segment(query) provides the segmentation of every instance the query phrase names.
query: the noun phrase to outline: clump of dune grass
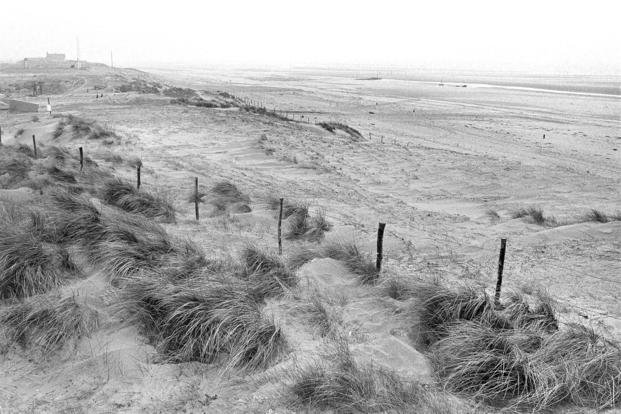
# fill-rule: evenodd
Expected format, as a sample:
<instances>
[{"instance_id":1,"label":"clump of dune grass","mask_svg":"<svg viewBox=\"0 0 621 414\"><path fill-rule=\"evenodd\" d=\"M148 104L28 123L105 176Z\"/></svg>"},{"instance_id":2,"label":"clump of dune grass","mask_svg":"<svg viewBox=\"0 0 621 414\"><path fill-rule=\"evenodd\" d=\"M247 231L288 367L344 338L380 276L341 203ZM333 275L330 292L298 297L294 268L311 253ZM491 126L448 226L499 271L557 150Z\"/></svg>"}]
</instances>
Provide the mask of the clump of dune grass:
<instances>
[{"instance_id":1,"label":"clump of dune grass","mask_svg":"<svg viewBox=\"0 0 621 414\"><path fill-rule=\"evenodd\" d=\"M65 125L71 127L74 136L91 140L104 139L118 139L119 137L115 132L101 125L93 120L89 120L73 115L68 115L64 121Z\"/></svg>"},{"instance_id":2,"label":"clump of dune grass","mask_svg":"<svg viewBox=\"0 0 621 414\"><path fill-rule=\"evenodd\" d=\"M362 253L354 242L330 241L330 242L314 247L305 246L300 248L288 257L288 264L294 269L298 268L309 261L315 258L331 258L343 262L348 269L353 273L359 276L362 284L374 284L378 279L379 275L374 261L369 256Z\"/></svg>"},{"instance_id":3,"label":"clump of dune grass","mask_svg":"<svg viewBox=\"0 0 621 414\"><path fill-rule=\"evenodd\" d=\"M362 134L354 128L348 125L342 123L334 122L321 122L317 124L333 134L337 130L342 130L348 134L356 141L362 140L363 138Z\"/></svg>"},{"instance_id":4,"label":"clump of dune grass","mask_svg":"<svg viewBox=\"0 0 621 414\"><path fill-rule=\"evenodd\" d=\"M277 296L287 292L293 287L297 285L297 277L294 272L290 270L278 256L266 252L252 245L247 245L241 253L241 260L243 268L240 276L250 283L249 289L258 300L262 300L268 297Z\"/></svg>"},{"instance_id":5,"label":"clump of dune grass","mask_svg":"<svg viewBox=\"0 0 621 414\"><path fill-rule=\"evenodd\" d=\"M16 188L23 185L28 179L33 166L33 161L28 157L8 146L4 146L0 155L0 174L2 186L5 188Z\"/></svg>"},{"instance_id":6,"label":"clump of dune grass","mask_svg":"<svg viewBox=\"0 0 621 414\"><path fill-rule=\"evenodd\" d=\"M556 225L556 218L549 216L545 216L542 209L537 207L530 207L526 208L522 208L513 212L512 217L515 218L528 218L534 223L540 225L546 225L551 226Z\"/></svg>"},{"instance_id":7,"label":"clump of dune grass","mask_svg":"<svg viewBox=\"0 0 621 414\"><path fill-rule=\"evenodd\" d=\"M416 296L416 288L414 284L410 283L403 279L394 277L389 277L383 281L381 286L387 296L392 298L396 300L403 301L412 298Z\"/></svg>"},{"instance_id":8,"label":"clump of dune grass","mask_svg":"<svg viewBox=\"0 0 621 414\"><path fill-rule=\"evenodd\" d=\"M21 227L14 229L4 228L0 230L0 298L21 298L45 292L61 284L64 278L74 272L75 268L66 249L57 245L46 243L39 239L26 228Z\"/></svg>"},{"instance_id":9,"label":"clump of dune grass","mask_svg":"<svg viewBox=\"0 0 621 414\"><path fill-rule=\"evenodd\" d=\"M133 279L124 287L119 304L141 328L142 332L153 342L156 347L169 361L176 362L198 361L205 363L222 362L228 369L233 367L251 370L262 368L270 364L285 348L285 339L280 329L270 320L262 316L260 308L254 297L244 288L243 284L216 278L188 280L175 284L161 280L155 280L150 275Z\"/></svg>"},{"instance_id":10,"label":"clump of dune grass","mask_svg":"<svg viewBox=\"0 0 621 414\"><path fill-rule=\"evenodd\" d=\"M33 148L27 145L21 144L17 146L16 151L30 158L35 158L35 156Z\"/></svg>"},{"instance_id":11,"label":"clump of dune grass","mask_svg":"<svg viewBox=\"0 0 621 414\"><path fill-rule=\"evenodd\" d=\"M326 232L331 230L332 226L326 218L325 213L321 210L317 212L314 216L310 217L308 206L304 205L293 205L283 206L283 217L286 218L285 238L291 240L301 239L309 241L319 241L323 239Z\"/></svg>"},{"instance_id":12,"label":"clump of dune grass","mask_svg":"<svg viewBox=\"0 0 621 414\"><path fill-rule=\"evenodd\" d=\"M559 326L551 300L544 295L539 294L533 307L523 296L510 292L497 307L485 292L466 288L449 289L438 284L426 284L417 289L422 300L418 314L420 331L436 371L449 391L473 397L477 400L490 404L537 411L549 409L562 404L572 404L600 409L614 407L621 403L621 349L618 343L604 338L590 329L580 325Z\"/></svg>"},{"instance_id":13,"label":"clump of dune grass","mask_svg":"<svg viewBox=\"0 0 621 414\"><path fill-rule=\"evenodd\" d=\"M102 199L108 204L113 205L125 211L142 215L151 218L158 218L166 222L173 222L175 219L175 213L173 205L162 197L154 195L142 190L138 190L130 184L119 179L110 180L105 183L102 190Z\"/></svg>"},{"instance_id":14,"label":"clump of dune grass","mask_svg":"<svg viewBox=\"0 0 621 414\"><path fill-rule=\"evenodd\" d=\"M290 382L289 391L299 404L312 410L334 410L334 412L352 413L357 412L367 413L374 412L415 412L424 402L424 390L419 384L404 381L393 372L387 369L367 363L358 363L352 356L347 344L343 339L336 343L334 352L324 360L315 360L305 365L295 367L288 373L287 377Z\"/></svg>"},{"instance_id":15,"label":"clump of dune grass","mask_svg":"<svg viewBox=\"0 0 621 414\"><path fill-rule=\"evenodd\" d=\"M314 291L308 296L306 301L298 307L298 310L302 312L310 323L317 328L317 332L322 338L336 333L337 331L338 325L342 323L340 315L336 314L326 299L325 296L317 291Z\"/></svg>"},{"instance_id":16,"label":"clump of dune grass","mask_svg":"<svg viewBox=\"0 0 621 414\"><path fill-rule=\"evenodd\" d=\"M500 220L500 216L497 211L490 209L489 208L486 212L487 217L489 217L491 221L495 222L496 221Z\"/></svg>"},{"instance_id":17,"label":"clump of dune grass","mask_svg":"<svg viewBox=\"0 0 621 414\"><path fill-rule=\"evenodd\" d=\"M241 204L247 205L250 201L250 197L244 194L231 182L224 180L216 183L209 191L209 203L214 206L214 214L218 214L226 212L229 206L233 205L237 206Z\"/></svg>"},{"instance_id":18,"label":"clump of dune grass","mask_svg":"<svg viewBox=\"0 0 621 414\"><path fill-rule=\"evenodd\" d=\"M88 336L98 327L98 312L86 305L78 303L75 297L68 297L61 299L57 296L43 295L37 295L17 304L12 305L0 313L0 320L9 340L17 343L25 348L30 347L37 348L45 354L58 350L71 341Z\"/></svg>"},{"instance_id":19,"label":"clump of dune grass","mask_svg":"<svg viewBox=\"0 0 621 414\"><path fill-rule=\"evenodd\" d=\"M605 223L613 221L621 221L621 211L614 214L608 214L596 209L592 209L591 211L584 216L584 221L591 221L601 223Z\"/></svg>"}]
</instances>

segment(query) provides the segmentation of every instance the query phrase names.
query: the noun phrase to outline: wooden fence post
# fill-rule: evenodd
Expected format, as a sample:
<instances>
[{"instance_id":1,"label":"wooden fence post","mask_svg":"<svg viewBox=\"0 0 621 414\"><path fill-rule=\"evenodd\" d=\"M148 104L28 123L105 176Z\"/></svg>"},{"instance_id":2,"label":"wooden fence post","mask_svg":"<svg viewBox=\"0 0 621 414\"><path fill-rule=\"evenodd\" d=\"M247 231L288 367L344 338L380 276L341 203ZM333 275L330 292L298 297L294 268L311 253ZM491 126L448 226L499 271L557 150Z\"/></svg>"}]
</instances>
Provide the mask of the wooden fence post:
<instances>
[{"instance_id":1,"label":"wooden fence post","mask_svg":"<svg viewBox=\"0 0 621 414\"><path fill-rule=\"evenodd\" d=\"M141 184L141 166L139 163L137 166L137 189L139 189Z\"/></svg>"},{"instance_id":2,"label":"wooden fence post","mask_svg":"<svg viewBox=\"0 0 621 414\"><path fill-rule=\"evenodd\" d=\"M497 307L500 303L500 299L502 280L504 264L506 247L506 243L507 239L501 239L501 244L499 256L498 272L496 288L495 293L495 304Z\"/></svg>"},{"instance_id":3,"label":"wooden fence post","mask_svg":"<svg viewBox=\"0 0 621 414\"><path fill-rule=\"evenodd\" d=\"M34 158L37 158L37 152L36 141L35 134L33 134L32 137L33 144Z\"/></svg>"},{"instance_id":4,"label":"wooden fence post","mask_svg":"<svg viewBox=\"0 0 621 414\"><path fill-rule=\"evenodd\" d=\"M83 147L79 147L80 163L80 171L84 170L83 169Z\"/></svg>"},{"instance_id":5,"label":"wooden fence post","mask_svg":"<svg viewBox=\"0 0 621 414\"><path fill-rule=\"evenodd\" d=\"M195 190L194 194L195 204L195 216L197 221L199 221L199 195L198 190L199 192L198 181L198 177L195 177Z\"/></svg>"},{"instance_id":6,"label":"wooden fence post","mask_svg":"<svg viewBox=\"0 0 621 414\"><path fill-rule=\"evenodd\" d=\"M377 251L376 268L379 274L380 270L381 272L381 268L383 257L383 241L384 231L386 224L380 222L379 224L377 238Z\"/></svg>"},{"instance_id":7,"label":"wooden fence post","mask_svg":"<svg viewBox=\"0 0 621 414\"><path fill-rule=\"evenodd\" d=\"M280 207L279 211L278 228L278 241L279 255L282 255L282 243L281 234L282 226L283 206L283 198L280 198Z\"/></svg>"}]
</instances>

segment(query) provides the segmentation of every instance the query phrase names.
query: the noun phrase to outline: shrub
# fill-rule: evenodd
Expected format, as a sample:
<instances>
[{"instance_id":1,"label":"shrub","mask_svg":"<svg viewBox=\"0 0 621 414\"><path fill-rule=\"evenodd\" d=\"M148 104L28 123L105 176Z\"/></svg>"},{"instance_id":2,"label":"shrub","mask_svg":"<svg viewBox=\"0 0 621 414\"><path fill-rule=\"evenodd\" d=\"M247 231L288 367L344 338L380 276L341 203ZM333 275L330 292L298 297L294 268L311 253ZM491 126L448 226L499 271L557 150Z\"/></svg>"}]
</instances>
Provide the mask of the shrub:
<instances>
[{"instance_id":1,"label":"shrub","mask_svg":"<svg viewBox=\"0 0 621 414\"><path fill-rule=\"evenodd\" d=\"M37 347L44 353L49 353L60 348L71 340L76 340L82 337L90 335L98 326L98 313L86 305L78 304L74 297L61 298L55 296L39 295L30 298L23 302L11 306L0 314L0 319L9 339L25 347Z\"/></svg>"},{"instance_id":2,"label":"shrub","mask_svg":"<svg viewBox=\"0 0 621 414\"><path fill-rule=\"evenodd\" d=\"M138 190L130 184L119 179L114 179L106 182L103 187L102 194L102 199L108 204L113 205L125 211L143 215L150 218L158 218L166 222L173 222L175 219L175 213L174 208L168 201L161 197L153 195L142 190Z\"/></svg>"}]
</instances>

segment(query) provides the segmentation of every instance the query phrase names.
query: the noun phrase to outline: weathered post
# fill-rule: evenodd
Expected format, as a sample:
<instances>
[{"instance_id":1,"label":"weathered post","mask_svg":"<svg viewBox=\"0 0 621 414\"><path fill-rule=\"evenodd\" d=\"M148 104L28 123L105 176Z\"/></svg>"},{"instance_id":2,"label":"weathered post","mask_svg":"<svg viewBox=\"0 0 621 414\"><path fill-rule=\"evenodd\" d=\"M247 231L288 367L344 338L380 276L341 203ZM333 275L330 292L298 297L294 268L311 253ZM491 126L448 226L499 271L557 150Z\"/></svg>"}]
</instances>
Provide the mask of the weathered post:
<instances>
[{"instance_id":1,"label":"weathered post","mask_svg":"<svg viewBox=\"0 0 621 414\"><path fill-rule=\"evenodd\" d=\"M199 221L199 204L198 181L198 177L195 177L195 189L194 193L195 209L195 216L197 221Z\"/></svg>"},{"instance_id":2,"label":"weathered post","mask_svg":"<svg viewBox=\"0 0 621 414\"><path fill-rule=\"evenodd\" d=\"M376 268L379 274L380 270L381 272L381 268L383 257L383 241L384 231L386 224L380 222L379 224L377 238L377 251Z\"/></svg>"},{"instance_id":3,"label":"weathered post","mask_svg":"<svg viewBox=\"0 0 621 414\"><path fill-rule=\"evenodd\" d=\"M279 211L278 228L278 241L279 255L282 255L282 243L281 234L282 226L283 206L283 198L280 198L280 207Z\"/></svg>"},{"instance_id":4,"label":"weathered post","mask_svg":"<svg viewBox=\"0 0 621 414\"><path fill-rule=\"evenodd\" d=\"M83 147L79 147L80 163L80 171L84 170L83 169Z\"/></svg>"},{"instance_id":5,"label":"weathered post","mask_svg":"<svg viewBox=\"0 0 621 414\"><path fill-rule=\"evenodd\" d=\"M500 298L503 272L505 256L506 247L506 243L507 239L501 239L501 244L499 256L498 272L496 288L495 293L495 304L497 307L500 303Z\"/></svg>"},{"instance_id":6,"label":"weathered post","mask_svg":"<svg viewBox=\"0 0 621 414\"><path fill-rule=\"evenodd\" d=\"M37 158L37 152L36 141L35 134L32 135L33 146L34 158Z\"/></svg>"},{"instance_id":7,"label":"weathered post","mask_svg":"<svg viewBox=\"0 0 621 414\"><path fill-rule=\"evenodd\" d=\"M139 189L141 184L141 164L138 164L136 168L137 168L137 189Z\"/></svg>"}]
</instances>

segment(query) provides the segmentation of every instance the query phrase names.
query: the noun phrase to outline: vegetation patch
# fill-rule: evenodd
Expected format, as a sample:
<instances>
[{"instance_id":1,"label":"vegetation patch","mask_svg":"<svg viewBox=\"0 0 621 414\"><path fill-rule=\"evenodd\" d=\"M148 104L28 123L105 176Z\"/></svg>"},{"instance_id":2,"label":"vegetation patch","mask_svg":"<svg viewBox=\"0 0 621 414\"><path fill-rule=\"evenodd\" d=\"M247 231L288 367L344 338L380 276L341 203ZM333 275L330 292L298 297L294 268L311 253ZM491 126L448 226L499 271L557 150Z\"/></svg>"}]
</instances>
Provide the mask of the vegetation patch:
<instances>
[{"instance_id":1,"label":"vegetation patch","mask_svg":"<svg viewBox=\"0 0 621 414\"><path fill-rule=\"evenodd\" d=\"M436 371L449 391L470 396L486 403L522 409L545 410L566 403L601 409L617 406L621 400L621 349L618 344L599 335L589 328L574 324L559 328L551 301L546 297L539 296L534 307L518 294L510 294L497 308L484 292L466 288L451 290L436 283L420 287L418 294L422 300L418 314L423 343L427 345Z\"/></svg>"},{"instance_id":2,"label":"vegetation patch","mask_svg":"<svg viewBox=\"0 0 621 414\"><path fill-rule=\"evenodd\" d=\"M359 141L363 139L362 135L359 131L352 127L348 125L342 123L334 122L321 122L317 124L333 134L336 130L340 130L348 134L352 138L356 141Z\"/></svg>"},{"instance_id":3,"label":"vegetation patch","mask_svg":"<svg viewBox=\"0 0 621 414\"><path fill-rule=\"evenodd\" d=\"M311 248L309 247L303 247L299 249L289 257L289 264L293 269L298 268L309 261L315 258L331 258L343 262L348 269L353 273L359 276L362 284L374 284L377 280L379 276L375 263L370 257L361 252L355 243L350 243L335 241L331 242Z\"/></svg>"},{"instance_id":4,"label":"vegetation patch","mask_svg":"<svg viewBox=\"0 0 621 414\"><path fill-rule=\"evenodd\" d=\"M7 338L25 348L34 347L46 354L58 350L68 343L90 335L98 327L98 312L86 305L79 304L73 296L62 299L56 296L38 295L30 298L22 302L9 307L0 313L0 320L5 331Z\"/></svg>"},{"instance_id":5,"label":"vegetation patch","mask_svg":"<svg viewBox=\"0 0 621 414\"><path fill-rule=\"evenodd\" d=\"M551 216L545 216L542 209L537 207L530 207L526 208L522 208L515 211L512 215L513 218L527 218L532 222L539 225L544 226L554 226L558 223L555 218Z\"/></svg>"},{"instance_id":6,"label":"vegetation patch","mask_svg":"<svg viewBox=\"0 0 621 414\"><path fill-rule=\"evenodd\" d=\"M282 332L271 320L264 318L255 299L241 284L221 279L207 279L185 280L175 284L161 280L154 280L152 276L135 278L125 286L120 304L128 313L133 321L141 327L143 332L170 361L177 362L197 361L207 363L221 362L230 367L253 370L268 366L284 349L285 341Z\"/></svg>"},{"instance_id":7,"label":"vegetation patch","mask_svg":"<svg viewBox=\"0 0 621 414\"><path fill-rule=\"evenodd\" d=\"M370 364L359 364L353 358L345 341L341 340L336 344L334 353L325 360L316 360L304 366L297 366L287 375L291 383L289 388L290 392L300 404L312 410L333 410L337 412L350 413L359 412L363 413L380 412L418 412L417 408L424 404L424 390L419 384L406 382L400 378L393 372L378 366Z\"/></svg>"},{"instance_id":8,"label":"vegetation patch","mask_svg":"<svg viewBox=\"0 0 621 414\"><path fill-rule=\"evenodd\" d=\"M119 179L114 179L106 182L103 187L102 192L102 198L104 202L117 207L125 211L145 216L151 218L158 218L165 222L175 222L175 212L174 208L170 202L162 197L154 195L145 191L136 189L133 185Z\"/></svg>"},{"instance_id":9,"label":"vegetation patch","mask_svg":"<svg viewBox=\"0 0 621 414\"><path fill-rule=\"evenodd\" d=\"M279 257L261 250L254 246L249 245L242 251L241 255L243 270L239 275L249 282L249 288L255 298L260 301L268 297L277 296L287 292L292 288L296 286L298 281L294 272L290 270Z\"/></svg>"}]
</instances>

